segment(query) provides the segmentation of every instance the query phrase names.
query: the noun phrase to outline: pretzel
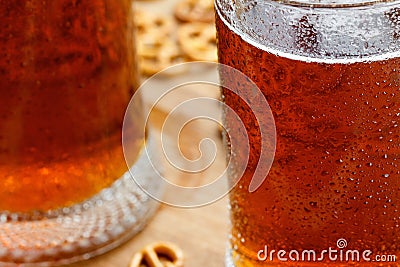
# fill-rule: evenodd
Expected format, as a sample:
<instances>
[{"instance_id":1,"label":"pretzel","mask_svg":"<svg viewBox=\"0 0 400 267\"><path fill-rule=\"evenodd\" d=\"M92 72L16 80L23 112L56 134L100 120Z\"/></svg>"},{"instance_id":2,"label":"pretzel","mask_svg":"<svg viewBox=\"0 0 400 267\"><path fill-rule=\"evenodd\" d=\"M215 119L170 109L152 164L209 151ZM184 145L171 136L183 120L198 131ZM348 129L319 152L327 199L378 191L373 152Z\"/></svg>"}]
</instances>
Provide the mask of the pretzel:
<instances>
[{"instance_id":1,"label":"pretzel","mask_svg":"<svg viewBox=\"0 0 400 267\"><path fill-rule=\"evenodd\" d=\"M161 242L156 242L145 247L139 252L134 255L128 267L183 267L183 254L182 250L178 247L171 243Z\"/></svg>"},{"instance_id":2,"label":"pretzel","mask_svg":"<svg viewBox=\"0 0 400 267\"><path fill-rule=\"evenodd\" d=\"M172 21L169 17L162 15L156 15L153 13L147 12L140 10L135 10L135 18L136 32L139 41L143 36L150 35L156 35L165 37L170 35L174 26Z\"/></svg>"},{"instance_id":3,"label":"pretzel","mask_svg":"<svg viewBox=\"0 0 400 267\"><path fill-rule=\"evenodd\" d=\"M179 20L185 22L210 22L214 21L214 6L212 0L182 0L177 3L174 11L175 17Z\"/></svg>"},{"instance_id":4,"label":"pretzel","mask_svg":"<svg viewBox=\"0 0 400 267\"><path fill-rule=\"evenodd\" d=\"M216 33L215 28L213 24L204 23L200 22L182 24L178 30L178 41L182 49L186 56L193 60L206 61L217 61Z\"/></svg>"},{"instance_id":5,"label":"pretzel","mask_svg":"<svg viewBox=\"0 0 400 267\"><path fill-rule=\"evenodd\" d=\"M138 51L139 65L141 72L145 75L152 75L172 65L184 62L181 52L177 44L173 41L169 39L158 38L154 35L153 38L145 40L138 44Z\"/></svg>"}]
</instances>

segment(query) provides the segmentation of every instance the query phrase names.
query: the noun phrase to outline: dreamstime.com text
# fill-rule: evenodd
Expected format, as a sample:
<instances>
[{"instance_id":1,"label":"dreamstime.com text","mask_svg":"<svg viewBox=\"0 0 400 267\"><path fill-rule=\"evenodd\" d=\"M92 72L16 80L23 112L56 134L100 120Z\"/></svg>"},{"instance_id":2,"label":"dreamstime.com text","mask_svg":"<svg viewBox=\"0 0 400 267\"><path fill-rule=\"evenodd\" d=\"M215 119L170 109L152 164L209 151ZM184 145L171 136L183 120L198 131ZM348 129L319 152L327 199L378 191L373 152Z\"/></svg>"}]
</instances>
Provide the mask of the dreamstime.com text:
<instances>
[{"instance_id":1,"label":"dreamstime.com text","mask_svg":"<svg viewBox=\"0 0 400 267\"><path fill-rule=\"evenodd\" d=\"M347 245L347 241L342 238L338 239L336 244L337 248L330 247L326 249L319 252L311 249L303 250L299 251L299 250L269 250L267 245L264 246L264 248L258 251L257 256L258 260L263 261L280 261L284 262L288 261L305 262L321 262L325 261L340 262L358 262L362 261L371 262L396 262L397 258L396 255L390 254L387 255L381 254L374 255L371 250L362 250L364 251L356 250L346 249Z\"/></svg>"}]
</instances>

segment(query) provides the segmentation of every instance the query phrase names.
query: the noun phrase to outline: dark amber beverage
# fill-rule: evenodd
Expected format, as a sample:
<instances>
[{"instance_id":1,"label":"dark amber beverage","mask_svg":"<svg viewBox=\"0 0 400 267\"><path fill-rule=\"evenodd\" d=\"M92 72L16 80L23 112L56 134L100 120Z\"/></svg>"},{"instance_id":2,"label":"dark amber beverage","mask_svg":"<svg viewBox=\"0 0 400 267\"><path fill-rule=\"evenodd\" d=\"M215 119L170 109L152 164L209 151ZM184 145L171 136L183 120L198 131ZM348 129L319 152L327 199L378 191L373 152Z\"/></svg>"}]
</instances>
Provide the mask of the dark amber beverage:
<instances>
[{"instance_id":1,"label":"dark amber beverage","mask_svg":"<svg viewBox=\"0 0 400 267\"><path fill-rule=\"evenodd\" d=\"M380 51L389 49L389 45L371 55L363 54L356 49L343 55L324 53L330 49L329 44L322 44L324 36L317 24L328 11L323 7L313 13L312 9L307 9L307 16L298 16L285 34L293 35L293 39L283 41L282 49L276 49L273 42L258 40L256 25L263 26L257 19L257 4L268 10L259 0L255 5L248 4L244 9L245 15L231 16L223 4L231 1L217 1L217 24L219 57L220 62L238 69L255 82L266 97L275 118L277 139L274 162L263 184L255 192L249 193L249 186L260 155L260 134L256 119L252 114L252 108L244 104L243 97L249 97L252 91L239 96L228 90L223 90L224 99L227 105L234 109L245 123L251 148L248 165L243 176L230 194L232 230L231 235L231 253L228 265L241 266L396 266L396 256L400 255L400 103L400 55L392 18L398 15L394 9L382 14L383 31L392 51L386 54ZM227 129L234 131L239 127L228 115L225 119ZM243 30L240 19L245 17L250 23L254 32ZM241 85L236 80L225 81L227 87ZM260 15L271 20L270 25L275 25L272 16ZM286 5L275 3L277 8L284 9ZM341 39L346 42L346 35Z\"/></svg>"},{"instance_id":2,"label":"dark amber beverage","mask_svg":"<svg viewBox=\"0 0 400 267\"><path fill-rule=\"evenodd\" d=\"M156 209L157 203L145 194L142 188L152 188L160 194L163 188L159 184L153 165L156 157L149 158L157 148L153 136L145 125L140 95L136 90L138 83L134 36L134 19L131 0L31 0L0 0L0 182L0 266L56 266L90 258L114 248L127 240L143 228ZM133 177L142 180L141 188L133 181Z\"/></svg>"},{"instance_id":3,"label":"dark amber beverage","mask_svg":"<svg viewBox=\"0 0 400 267\"><path fill-rule=\"evenodd\" d=\"M2 185L0 189L0 210L14 212L41 211L69 206L87 199L112 183L127 171L121 144L121 130L125 110L138 82L135 66L133 28L133 18L130 0L111 1L107 0L80 1L70 0L44 1L20 1L6 0L0 2L0 18L2 27L0 35L0 177ZM136 144L137 154L144 140L140 130L132 130L132 142ZM143 125L141 114L137 114L137 129L142 129Z\"/></svg>"}]
</instances>

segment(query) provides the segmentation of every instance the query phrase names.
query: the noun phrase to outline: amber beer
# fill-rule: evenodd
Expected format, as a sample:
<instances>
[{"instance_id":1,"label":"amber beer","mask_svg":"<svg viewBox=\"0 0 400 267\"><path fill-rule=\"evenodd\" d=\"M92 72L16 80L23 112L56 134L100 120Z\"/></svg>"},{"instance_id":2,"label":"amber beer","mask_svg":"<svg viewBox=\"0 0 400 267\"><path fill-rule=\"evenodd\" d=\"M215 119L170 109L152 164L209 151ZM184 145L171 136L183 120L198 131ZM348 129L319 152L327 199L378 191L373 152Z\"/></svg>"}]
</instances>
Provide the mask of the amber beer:
<instances>
[{"instance_id":1,"label":"amber beer","mask_svg":"<svg viewBox=\"0 0 400 267\"><path fill-rule=\"evenodd\" d=\"M400 163L400 97L400 57L392 57L363 60L327 60L310 57L291 56L287 53L277 54L259 47L234 26L221 18L222 11L216 13L220 62L240 70L257 84L267 99L274 115L277 132L277 142L274 163L263 184L256 192L249 193L248 189L260 152L260 136L256 121L249 107L241 99L247 95L237 96L227 89L223 90L225 102L239 114L247 128L251 150L248 166L245 173L230 195L232 229L231 238L231 258L235 266L345 266L364 263L368 266L395 266L393 261L384 263L375 261L375 255L400 255ZM345 254L347 250L359 250L360 260L346 261L345 255L340 262L340 250ZM338 259L331 260L321 254L330 247L337 250ZM317 253L314 261L312 257L301 262L302 250L313 250ZM295 261L288 259L291 250L299 250L300 260ZM227 129L239 129L232 118L226 117ZM362 253L367 250L372 251L369 262L362 258ZM286 261L277 260L278 250L284 250ZM234 87L238 84L233 78L225 85ZM338 239L348 243L339 245ZM313 47L307 47L301 51L308 51ZM276 254L269 258L272 249ZM268 255L264 255L268 246Z\"/></svg>"},{"instance_id":2,"label":"amber beer","mask_svg":"<svg viewBox=\"0 0 400 267\"><path fill-rule=\"evenodd\" d=\"M121 128L125 110L136 85L136 80L131 5L131 0L93 0L89 1L63 0L50 1L34 0L5 0L0 2L0 177L0 210L12 212L42 211L68 206L89 198L118 179L127 169L121 148ZM135 144L138 152L143 142L143 136L133 128L131 142ZM143 125L140 113L137 118L138 130Z\"/></svg>"}]
</instances>

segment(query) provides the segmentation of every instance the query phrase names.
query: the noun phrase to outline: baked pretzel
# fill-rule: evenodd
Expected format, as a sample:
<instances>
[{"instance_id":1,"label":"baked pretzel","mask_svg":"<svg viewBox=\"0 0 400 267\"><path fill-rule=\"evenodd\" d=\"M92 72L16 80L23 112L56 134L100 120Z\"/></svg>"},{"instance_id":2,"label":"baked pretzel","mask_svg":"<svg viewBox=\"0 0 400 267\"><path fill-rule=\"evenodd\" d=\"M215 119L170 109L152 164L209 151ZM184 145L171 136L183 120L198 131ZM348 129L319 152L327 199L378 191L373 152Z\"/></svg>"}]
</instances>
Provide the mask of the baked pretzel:
<instances>
[{"instance_id":1,"label":"baked pretzel","mask_svg":"<svg viewBox=\"0 0 400 267\"><path fill-rule=\"evenodd\" d=\"M128 267L183 267L183 254L182 250L178 247L171 243L161 242L156 242L145 247L139 252L134 255Z\"/></svg>"},{"instance_id":2,"label":"baked pretzel","mask_svg":"<svg viewBox=\"0 0 400 267\"><path fill-rule=\"evenodd\" d=\"M146 12L142 10L135 10L135 17L136 33L139 41L141 37L149 34L161 36L169 36L174 28L174 25L172 21L169 17L162 15L155 15L154 13Z\"/></svg>"},{"instance_id":3,"label":"baked pretzel","mask_svg":"<svg viewBox=\"0 0 400 267\"><path fill-rule=\"evenodd\" d=\"M207 61L212 61L216 62L217 60L216 33L215 26L211 24L199 22L194 22L181 25L178 30L178 41L184 54L192 60Z\"/></svg>"},{"instance_id":4,"label":"baked pretzel","mask_svg":"<svg viewBox=\"0 0 400 267\"><path fill-rule=\"evenodd\" d=\"M214 5L212 0L182 0L177 3L174 11L175 17L179 20L185 22L210 22L214 21L215 14L214 13Z\"/></svg>"},{"instance_id":5,"label":"baked pretzel","mask_svg":"<svg viewBox=\"0 0 400 267\"><path fill-rule=\"evenodd\" d=\"M184 59L180 50L177 44L173 40L154 37L153 39L145 41L142 43L138 44L138 50L139 66L142 74L147 75L152 75L172 65L184 62Z\"/></svg>"},{"instance_id":6,"label":"baked pretzel","mask_svg":"<svg viewBox=\"0 0 400 267\"><path fill-rule=\"evenodd\" d=\"M171 36L174 28L174 25L170 17L165 16L139 10L135 11L136 18L137 48L139 67L142 74L149 76L154 74L170 66L184 61L182 54L179 47Z\"/></svg>"}]
</instances>

